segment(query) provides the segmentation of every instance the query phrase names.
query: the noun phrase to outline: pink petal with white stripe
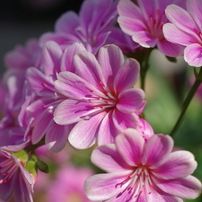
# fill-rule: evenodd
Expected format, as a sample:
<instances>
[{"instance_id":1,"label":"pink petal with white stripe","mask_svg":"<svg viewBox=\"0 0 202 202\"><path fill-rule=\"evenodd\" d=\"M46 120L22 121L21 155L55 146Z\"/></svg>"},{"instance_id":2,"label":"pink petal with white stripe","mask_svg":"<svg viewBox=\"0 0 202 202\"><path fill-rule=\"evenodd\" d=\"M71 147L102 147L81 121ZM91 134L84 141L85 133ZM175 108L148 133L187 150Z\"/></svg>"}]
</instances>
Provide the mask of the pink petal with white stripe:
<instances>
[{"instance_id":1,"label":"pink petal with white stripe","mask_svg":"<svg viewBox=\"0 0 202 202\"><path fill-rule=\"evenodd\" d=\"M128 90L122 91L119 95L118 102L116 106L116 108L122 112L122 113L131 114L132 112L136 112L139 108L140 107L145 96L145 94L143 90L139 89L126 89Z\"/></svg>"},{"instance_id":2,"label":"pink petal with white stripe","mask_svg":"<svg viewBox=\"0 0 202 202\"><path fill-rule=\"evenodd\" d=\"M97 138L98 131L98 127L100 124L103 118L106 114L106 112L103 112L93 116L88 120L83 120L77 123L71 131L68 139L71 145L76 148L79 149L85 149L91 147L96 142Z\"/></svg>"},{"instance_id":3,"label":"pink petal with white stripe","mask_svg":"<svg viewBox=\"0 0 202 202\"><path fill-rule=\"evenodd\" d=\"M143 137L137 131L133 129L127 129L124 133L118 136L117 137L115 141L116 146L119 153L129 166L136 166L140 164L141 162L143 152L145 141Z\"/></svg>"},{"instance_id":4,"label":"pink petal with white stripe","mask_svg":"<svg viewBox=\"0 0 202 202\"><path fill-rule=\"evenodd\" d=\"M170 136L166 135L168 136L157 134L159 135L154 135L150 138L145 146L144 153L142 160L143 165L146 165L153 169L157 168L157 167L163 163L171 152L173 148L173 144L174 144L173 140Z\"/></svg>"}]
</instances>

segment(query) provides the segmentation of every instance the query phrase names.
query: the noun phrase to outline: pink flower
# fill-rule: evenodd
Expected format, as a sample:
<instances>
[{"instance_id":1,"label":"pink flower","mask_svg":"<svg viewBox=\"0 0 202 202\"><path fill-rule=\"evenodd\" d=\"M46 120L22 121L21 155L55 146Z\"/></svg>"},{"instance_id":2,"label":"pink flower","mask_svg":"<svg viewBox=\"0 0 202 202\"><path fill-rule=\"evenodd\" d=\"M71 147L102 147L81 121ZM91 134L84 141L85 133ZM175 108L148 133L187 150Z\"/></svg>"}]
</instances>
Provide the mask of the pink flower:
<instances>
[{"instance_id":1,"label":"pink flower","mask_svg":"<svg viewBox=\"0 0 202 202\"><path fill-rule=\"evenodd\" d=\"M201 28L202 17L201 12L202 14L202 1L200 0L187 0L186 5L187 11L184 9L176 5L169 5L166 10L166 15L170 21L172 23L167 23L163 28L164 34L167 40L177 44L180 44L187 47L184 50L184 56L185 60L189 65L193 66L198 67L202 66L202 26Z\"/></svg>"},{"instance_id":2,"label":"pink flower","mask_svg":"<svg viewBox=\"0 0 202 202\"><path fill-rule=\"evenodd\" d=\"M89 168L78 168L71 166L64 166L64 167L58 170L56 176L56 177L53 182L51 182L49 188L48 186L47 195L47 201L50 202L57 202L55 201L62 202L66 201L69 202L90 202L90 201L86 196L83 187L84 182L87 178L93 174L93 171Z\"/></svg>"},{"instance_id":3,"label":"pink flower","mask_svg":"<svg viewBox=\"0 0 202 202\"><path fill-rule=\"evenodd\" d=\"M178 151L172 152L173 146L173 141L171 137L160 134L154 135L146 142L142 136L135 129L128 129L123 133L116 137L115 144L104 145L97 148L93 151L91 159L94 164L108 173L95 175L86 180L85 185L85 190L88 198L94 201L98 200L116 202L130 201L137 202L152 202L156 201L165 202L182 202L182 198L189 199L193 199L199 196L201 189L201 185L200 181L191 175L197 166L194 156L189 151Z\"/></svg>"},{"instance_id":4,"label":"pink flower","mask_svg":"<svg viewBox=\"0 0 202 202\"><path fill-rule=\"evenodd\" d=\"M181 45L177 45L170 42L165 39L162 31L162 27L168 20L165 15L165 10L166 6L172 3L175 3L180 5L183 4L183 0L169 0L165 1L161 0L137 0L139 7L134 4L131 0L121 0L118 5L118 12L120 16L118 18L118 22L121 28L124 32L132 37L133 41L138 42L142 47L148 48L157 46L160 51L166 55L174 57L179 55L183 53L183 48Z\"/></svg>"},{"instance_id":5,"label":"pink flower","mask_svg":"<svg viewBox=\"0 0 202 202\"><path fill-rule=\"evenodd\" d=\"M33 200L31 194L33 191L33 187L34 181L33 183L33 178L30 174L22 165L23 163L18 159L14 156L4 151L0 150L0 198L4 201L8 200L13 194L13 196L15 201L18 202L33 202Z\"/></svg>"},{"instance_id":6,"label":"pink flower","mask_svg":"<svg viewBox=\"0 0 202 202\"><path fill-rule=\"evenodd\" d=\"M79 42L83 44L87 50L91 52L96 53L100 47L104 44L107 38L110 33L110 29L114 22L117 15L116 7L117 5L117 1L109 0L85 0L82 5L80 10L79 15L72 11L67 12L62 15L57 21L55 25L55 33L46 33L42 36L40 40L42 45L43 44L48 41L54 41L60 45L64 49L75 42Z\"/></svg>"},{"instance_id":7,"label":"pink flower","mask_svg":"<svg viewBox=\"0 0 202 202\"><path fill-rule=\"evenodd\" d=\"M138 116L136 113L145 103L144 99L145 93L140 89L132 89L139 76L139 65L135 59L128 59L124 62L124 57L120 49L116 46L110 45L101 48L98 54L98 61L92 53L85 51L83 51L74 56L75 73L69 72L62 72L58 75L58 79L55 83L55 86L58 92L66 96L66 100L60 103L55 110L54 115L54 120L59 124L64 125L76 123L76 124L69 134L69 142L75 147L79 149L84 149L90 147L97 141L99 145L113 142L117 133L126 129L127 128L136 127L138 122Z\"/></svg>"}]
</instances>

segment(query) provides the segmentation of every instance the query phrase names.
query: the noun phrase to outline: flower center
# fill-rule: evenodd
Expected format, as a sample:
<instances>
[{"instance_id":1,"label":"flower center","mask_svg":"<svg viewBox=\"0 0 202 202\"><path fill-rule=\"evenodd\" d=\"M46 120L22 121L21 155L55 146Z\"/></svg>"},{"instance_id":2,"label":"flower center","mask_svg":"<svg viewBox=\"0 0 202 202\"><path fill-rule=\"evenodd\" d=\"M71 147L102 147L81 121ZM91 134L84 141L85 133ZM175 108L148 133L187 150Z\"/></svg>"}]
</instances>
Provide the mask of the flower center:
<instances>
[{"instance_id":1,"label":"flower center","mask_svg":"<svg viewBox=\"0 0 202 202\"><path fill-rule=\"evenodd\" d=\"M141 167L137 167L134 172L130 175L123 181L117 184L116 184L115 188L122 187L120 188L125 187L123 191L122 192L118 194L116 198L118 198L122 196L124 193L125 195L127 194L128 196L125 202L128 202L135 199L137 200L140 196L142 192L146 192L149 194L151 194L151 189L149 188L153 185L152 180L150 174L150 172L147 167L143 166L139 166Z\"/></svg>"},{"instance_id":2,"label":"flower center","mask_svg":"<svg viewBox=\"0 0 202 202\"><path fill-rule=\"evenodd\" d=\"M0 176L1 176L0 180L0 184L4 183L9 182L11 178L18 168L18 165L10 158L6 160L1 163L0 164Z\"/></svg>"},{"instance_id":3,"label":"flower center","mask_svg":"<svg viewBox=\"0 0 202 202\"><path fill-rule=\"evenodd\" d=\"M109 111L114 109L115 108L118 101L117 97L112 93L109 90L102 82L100 82L101 90L93 89L95 90L89 89L90 93L89 95L86 95L86 99L84 100L80 100L80 102L86 102L86 109L90 110L89 111L89 113L87 113L87 115L80 117L80 118L88 120L91 117L103 111L109 112Z\"/></svg>"},{"instance_id":4,"label":"flower center","mask_svg":"<svg viewBox=\"0 0 202 202\"><path fill-rule=\"evenodd\" d=\"M157 38L160 40L164 38L164 36L162 30L163 25L167 22L167 17L166 19L165 12L163 11L159 11L161 10L157 9L154 15L150 15L148 20L148 24L147 26L148 30L152 36L152 37Z\"/></svg>"},{"instance_id":5,"label":"flower center","mask_svg":"<svg viewBox=\"0 0 202 202\"><path fill-rule=\"evenodd\" d=\"M116 95L115 97L101 81L100 84L102 88L102 92L103 93L99 94L96 92L92 90L90 90L92 94L92 96L88 101L92 103L92 107L95 108L100 108L104 110L108 108L113 108L115 107L117 103L117 100Z\"/></svg>"}]
</instances>

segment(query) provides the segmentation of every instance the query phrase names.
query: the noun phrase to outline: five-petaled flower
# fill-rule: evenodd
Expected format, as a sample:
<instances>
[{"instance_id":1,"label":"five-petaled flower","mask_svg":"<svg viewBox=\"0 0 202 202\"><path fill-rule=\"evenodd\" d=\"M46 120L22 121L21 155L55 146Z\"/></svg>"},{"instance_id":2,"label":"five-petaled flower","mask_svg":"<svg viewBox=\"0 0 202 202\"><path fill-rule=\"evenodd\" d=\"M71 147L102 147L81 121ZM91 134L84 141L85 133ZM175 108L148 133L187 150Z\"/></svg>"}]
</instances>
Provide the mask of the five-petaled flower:
<instances>
[{"instance_id":1,"label":"five-petaled flower","mask_svg":"<svg viewBox=\"0 0 202 202\"><path fill-rule=\"evenodd\" d=\"M124 133L117 136L114 144L103 145L97 148L93 151L91 159L94 164L108 173L94 175L87 179L85 183L85 191L90 200L96 201L100 200L114 202L152 202L156 201L165 202L182 202L182 198L189 199L193 199L199 196L201 189L201 182L191 175L196 168L197 164L192 154L187 151L176 151L172 152L173 148L173 141L171 137L167 135L155 134L147 141L134 129L127 129Z\"/></svg>"},{"instance_id":2,"label":"five-petaled flower","mask_svg":"<svg viewBox=\"0 0 202 202\"><path fill-rule=\"evenodd\" d=\"M184 56L185 60L189 65L193 66L198 67L202 66L202 25L201 27L202 19L202 1L200 0L187 0L186 2L186 6L187 10L184 9L176 5L169 5L166 9L166 15L170 21L172 23L168 23L164 25L163 30L166 39L174 43L179 44L185 46L184 52Z\"/></svg>"},{"instance_id":3,"label":"five-petaled flower","mask_svg":"<svg viewBox=\"0 0 202 202\"><path fill-rule=\"evenodd\" d=\"M124 56L120 49L116 46L112 45L101 47L98 54L98 59L91 53L87 51L83 51L74 56L75 73L65 71L58 74L58 79L55 83L55 87L59 93L67 97L67 99L60 103L55 110L54 115L54 119L57 124L66 125L76 123L76 124L69 134L69 142L75 147L79 149L84 149L90 147L97 141L99 145L113 142L116 134L122 132L127 128L136 128L138 124L138 114L145 104L144 98L145 94L141 89L134 89L133 87L139 76L139 65L137 61L133 59L128 59L124 61Z\"/></svg>"},{"instance_id":4,"label":"five-petaled flower","mask_svg":"<svg viewBox=\"0 0 202 202\"><path fill-rule=\"evenodd\" d=\"M183 53L183 46L178 44L174 44L166 40L163 34L162 28L164 24L168 22L168 20L165 14L165 9L169 4L174 3L179 5L183 5L185 1L179 0L170 0L166 1L160 0L137 0L139 6L135 5L131 0L121 0L118 5L118 14L119 12L118 22L121 28L124 32L132 37L133 41L137 42L143 47L148 48L152 48L156 46L162 53L168 56L175 57Z\"/></svg>"}]
</instances>

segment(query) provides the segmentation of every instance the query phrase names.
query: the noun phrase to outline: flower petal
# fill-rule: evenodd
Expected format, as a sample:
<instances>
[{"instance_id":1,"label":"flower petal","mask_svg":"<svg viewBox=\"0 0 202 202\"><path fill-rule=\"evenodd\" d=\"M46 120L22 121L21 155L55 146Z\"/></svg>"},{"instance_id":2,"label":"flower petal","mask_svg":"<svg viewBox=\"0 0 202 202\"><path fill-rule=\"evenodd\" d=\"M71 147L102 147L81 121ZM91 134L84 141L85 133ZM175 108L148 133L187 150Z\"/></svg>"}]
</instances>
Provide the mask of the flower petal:
<instances>
[{"instance_id":1,"label":"flower petal","mask_svg":"<svg viewBox=\"0 0 202 202\"><path fill-rule=\"evenodd\" d=\"M62 126L58 125L52 121L52 123L48 129L46 133L45 140L46 145L47 145L49 150L53 152L58 152L62 150L65 146L68 138L69 133L72 128L71 125L66 126Z\"/></svg>"},{"instance_id":2,"label":"flower petal","mask_svg":"<svg viewBox=\"0 0 202 202\"><path fill-rule=\"evenodd\" d=\"M125 160L128 165L132 166L136 166L140 164L141 162L143 151L144 146L145 142L144 138L135 130L133 129L127 129L124 133L117 136L115 140L115 145L116 143L117 150L124 160Z\"/></svg>"},{"instance_id":3,"label":"flower petal","mask_svg":"<svg viewBox=\"0 0 202 202\"><path fill-rule=\"evenodd\" d=\"M202 186L201 187L201 182L196 178L192 176L187 176L189 177L173 180L169 180L161 181L159 180L155 182L158 187L162 190L167 193L181 198L188 199L194 199L198 197L200 195Z\"/></svg>"},{"instance_id":4,"label":"flower petal","mask_svg":"<svg viewBox=\"0 0 202 202\"><path fill-rule=\"evenodd\" d=\"M74 64L76 68L76 74L83 79L97 88L97 89L102 90L102 85L101 87L100 82L103 82L103 76L101 70L101 68L97 61L95 57L92 53L85 51L83 51L74 56Z\"/></svg>"},{"instance_id":5,"label":"flower petal","mask_svg":"<svg viewBox=\"0 0 202 202\"><path fill-rule=\"evenodd\" d=\"M36 93L37 94L41 96L53 96L53 95L55 91L54 84L53 86L53 81L42 73L42 72L37 69L33 67L32 67L28 69L26 73L27 79L32 88Z\"/></svg>"},{"instance_id":6,"label":"flower petal","mask_svg":"<svg viewBox=\"0 0 202 202\"><path fill-rule=\"evenodd\" d=\"M183 202L183 200L179 198L164 192L157 187L156 186L154 187L150 187L150 192L152 193L146 196L148 197L147 201L144 201L142 202L148 202L148 201L151 202Z\"/></svg>"},{"instance_id":7,"label":"flower petal","mask_svg":"<svg viewBox=\"0 0 202 202\"><path fill-rule=\"evenodd\" d=\"M143 0L137 0L138 4L141 9L141 10L144 15L145 19L148 19L149 16L154 15L155 15L155 13L158 7L158 0L149 0L151 1Z\"/></svg>"},{"instance_id":8,"label":"flower petal","mask_svg":"<svg viewBox=\"0 0 202 202\"><path fill-rule=\"evenodd\" d=\"M93 116L88 120L83 120L77 123L73 129L71 131L68 139L71 145L76 148L79 149L85 149L91 147L96 141L98 131L100 123L105 115L106 113L107 112L103 112Z\"/></svg>"},{"instance_id":9,"label":"flower petal","mask_svg":"<svg viewBox=\"0 0 202 202\"><path fill-rule=\"evenodd\" d=\"M185 177L193 173L197 166L197 164L194 158L193 154L187 151L174 151L176 152L172 152L166 160L161 166L154 170L154 175L155 175L161 179L172 179Z\"/></svg>"},{"instance_id":10,"label":"flower petal","mask_svg":"<svg viewBox=\"0 0 202 202\"><path fill-rule=\"evenodd\" d=\"M112 118L112 113L111 111L107 113L103 119L100 125L98 133L98 143L99 147L101 145L112 143L113 143L115 138L118 133L118 132L114 125Z\"/></svg>"},{"instance_id":11,"label":"flower petal","mask_svg":"<svg viewBox=\"0 0 202 202\"><path fill-rule=\"evenodd\" d=\"M107 144L109 145L105 145L95 148L92 153L91 158L92 163L106 172L122 172L127 170L130 169L128 165L125 162L117 151L115 145L113 144Z\"/></svg>"},{"instance_id":12,"label":"flower petal","mask_svg":"<svg viewBox=\"0 0 202 202\"><path fill-rule=\"evenodd\" d=\"M157 43L158 39L157 38L153 38L149 32L145 31L138 31L140 32L136 32L132 35L132 39L136 42L140 44L142 46L146 48L155 47Z\"/></svg>"},{"instance_id":13,"label":"flower petal","mask_svg":"<svg viewBox=\"0 0 202 202\"><path fill-rule=\"evenodd\" d=\"M202 46L199 44L194 44L187 46L184 51L184 57L186 62L191 66L198 67L202 66Z\"/></svg>"},{"instance_id":14,"label":"flower petal","mask_svg":"<svg viewBox=\"0 0 202 202\"><path fill-rule=\"evenodd\" d=\"M133 36L135 32L145 31L146 29L146 28L145 24L141 21L135 18L130 18L119 16L117 21L118 21L119 24L124 33L129 34L127 35Z\"/></svg>"},{"instance_id":15,"label":"flower petal","mask_svg":"<svg viewBox=\"0 0 202 202\"><path fill-rule=\"evenodd\" d=\"M99 107L98 109L93 109L92 104L84 100L83 102L81 99L81 101L70 99L66 99L66 100L60 103L56 108L54 112L54 119L57 124L64 125L75 123L84 119L87 118L88 114L99 112L100 111Z\"/></svg>"},{"instance_id":16,"label":"flower petal","mask_svg":"<svg viewBox=\"0 0 202 202\"><path fill-rule=\"evenodd\" d=\"M109 89L113 89L113 84L115 76L120 68L124 61L124 59L123 55L121 51L117 46L113 45L106 45L100 49L98 56L98 60L102 69L105 81L106 84Z\"/></svg>"},{"instance_id":17,"label":"flower petal","mask_svg":"<svg viewBox=\"0 0 202 202\"><path fill-rule=\"evenodd\" d=\"M136 128L138 123L138 116L134 113L129 114L125 114L116 109L113 112L112 116L113 122L118 131L121 133L128 128Z\"/></svg>"},{"instance_id":18,"label":"flower petal","mask_svg":"<svg viewBox=\"0 0 202 202\"><path fill-rule=\"evenodd\" d=\"M170 136L166 135L156 134L151 137L145 145L144 154L142 160L143 165L146 165L150 167L151 168L155 168L162 164L167 158L171 152L173 148L173 140Z\"/></svg>"},{"instance_id":19,"label":"flower petal","mask_svg":"<svg viewBox=\"0 0 202 202\"><path fill-rule=\"evenodd\" d=\"M200 31L198 27L188 12L179 6L172 4L167 7L165 11L166 15L170 22L176 26L179 29L185 32L190 34L197 39L199 40L201 39L197 36L196 32L200 32Z\"/></svg>"},{"instance_id":20,"label":"flower petal","mask_svg":"<svg viewBox=\"0 0 202 202\"><path fill-rule=\"evenodd\" d=\"M42 139L50 125L52 121L53 117L52 110L46 109L48 110L44 110L41 114L39 118L38 116L33 122L31 126L33 127L33 129L31 137L32 143L35 144L37 143Z\"/></svg>"},{"instance_id":21,"label":"flower petal","mask_svg":"<svg viewBox=\"0 0 202 202\"><path fill-rule=\"evenodd\" d=\"M60 60L62 55L62 51L60 47L56 42L52 41L48 41L44 46L42 52L41 66L44 73L44 74L48 76L52 76L54 79L55 81L56 77L56 73L59 73L61 71L60 66Z\"/></svg>"},{"instance_id":22,"label":"flower petal","mask_svg":"<svg viewBox=\"0 0 202 202\"><path fill-rule=\"evenodd\" d=\"M143 18L139 7L135 5L132 1L128 0L123 0L119 1L117 8L119 15L122 16L133 19L140 19L138 20L143 21Z\"/></svg>"},{"instance_id":23,"label":"flower petal","mask_svg":"<svg viewBox=\"0 0 202 202\"><path fill-rule=\"evenodd\" d=\"M74 33L75 29L79 26L79 19L78 15L74 12L73 11L69 11L69 12L64 13L56 22L55 28L56 32L61 32L66 34L70 33Z\"/></svg>"},{"instance_id":24,"label":"flower petal","mask_svg":"<svg viewBox=\"0 0 202 202\"><path fill-rule=\"evenodd\" d=\"M70 72L61 72L58 76L58 80L55 81L55 87L58 91L60 93L68 97L79 100L80 99L87 99L87 97L90 97L92 93L92 88L94 91L98 91L94 87L84 80L75 74L74 74Z\"/></svg>"},{"instance_id":25,"label":"flower petal","mask_svg":"<svg viewBox=\"0 0 202 202\"><path fill-rule=\"evenodd\" d=\"M197 43L197 42L196 38L189 33L184 32L179 29L174 25L170 23L166 23L163 27L163 32L166 39L171 42L179 44L184 45L184 46L189 45L193 43Z\"/></svg>"},{"instance_id":26,"label":"flower petal","mask_svg":"<svg viewBox=\"0 0 202 202\"><path fill-rule=\"evenodd\" d=\"M187 0L186 2L186 6L187 10L191 15L195 22L197 23L198 27L201 27L202 17L202 1L198 0Z\"/></svg>"},{"instance_id":27,"label":"flower petal","mask_svg":"<svg viewBox=\"0 0 202 202\"><path fill-rule=\"evenodd\" d=\"M122 91L128 88L132 88L135 84L137 81L139 77L140 68L139 63L135 60L130 58L125 61L116 75L114 82L114 89L115 89L117 94L118 94Z\"/></svg>"},{"instance_id":28,"label":"flower petal","mask_svg":"<svg viewBox=\"0 0 202 202\"><path fill-rule=\"evenodd\" d=\"M86 180L84 185L84 189L88 198L93 201L101 201L106 200L121 193L124 187L124 186L120 188L116 188L117 184L118 184L124 181L127 177L126 174L127 176L128 172L124 173L100 174L98 174L91 177Z\"/></svg>"},{"instance_id":29,"label":"flower petal","mask_svg":"<svg viewBox=\"0 0 202 202\"><path fill-rule=\"evenodd\" d=\"M67 47L64 52L61 59L61 71L66 71L75 72L75 68L73 63L73 59L75 55L76 54L80 52L81 51L85 50L85 48L82 43L79 43L77 42Z\"/></svg>"},{"instance_id":30,"label":"flower petal","mask_svg":"<svg viewBox=\"0 0 202 202\"><path fill-rule=\"evenodd\" d=\"M128 89L124 91L123 91L119 94L118 103L116 106L118 110L122 112L123 113L130 114L137 111L140 107L142 103L145 96L145 94L143 90L139 89Z\"/></svg>"},{"instance_id":31,"label":"flower petal","mask_svg":"<svg viewBox=\"0 0 202 202\"><path fill-rule=\"evenodd\" d=\"M178 44L174 44L166 40L160 40L162 41L158 41L157 44L158 49L164 54L171 57L176 57L182 55L184 50L184 46L182 46Z\"/></svg>"}]
</instances>

